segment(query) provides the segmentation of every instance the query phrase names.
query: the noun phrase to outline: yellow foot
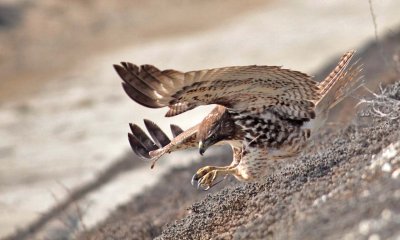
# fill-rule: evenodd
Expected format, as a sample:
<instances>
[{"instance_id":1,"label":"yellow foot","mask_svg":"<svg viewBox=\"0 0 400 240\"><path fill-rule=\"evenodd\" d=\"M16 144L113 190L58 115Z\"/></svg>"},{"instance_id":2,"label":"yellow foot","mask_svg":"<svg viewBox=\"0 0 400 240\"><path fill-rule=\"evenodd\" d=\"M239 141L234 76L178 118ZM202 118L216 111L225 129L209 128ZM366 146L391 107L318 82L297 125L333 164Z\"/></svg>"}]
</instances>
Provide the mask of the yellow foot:
<instances>
[{"instance_id":1,"label":"yellow foot","mask_svg":"<svg viewBox=\"0 0 400 240\"><path fill-rule=\"evenodd\" d=\"M193 186L197 185L197 188L202 188L203 190L207 190L219 183L221 181L215 182L214 182L217 177L222 173L227 174L228 170L228 167L220 167L206 166L202 168L201 168L194 174L192 178L191 183Z\"/></svg>"}]
</instances>

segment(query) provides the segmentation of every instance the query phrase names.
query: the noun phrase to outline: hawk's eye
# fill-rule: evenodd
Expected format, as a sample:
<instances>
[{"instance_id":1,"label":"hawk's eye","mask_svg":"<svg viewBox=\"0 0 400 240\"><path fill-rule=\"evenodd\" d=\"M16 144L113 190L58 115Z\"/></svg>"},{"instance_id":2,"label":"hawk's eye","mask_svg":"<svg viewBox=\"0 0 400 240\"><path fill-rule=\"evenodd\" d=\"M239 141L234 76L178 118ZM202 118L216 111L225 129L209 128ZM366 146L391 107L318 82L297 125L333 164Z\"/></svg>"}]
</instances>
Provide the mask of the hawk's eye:
<instances>
[{"instance_id":1,"label":"hawk's eye","mask_svg":"<svg viewBox=\"0 0 400 240\"><path fill-rule=\"evenodd\" d=\"M210 140L214 140L215 136L214 134L210 134L207 138Z\"/></svg>"}]
</instances>

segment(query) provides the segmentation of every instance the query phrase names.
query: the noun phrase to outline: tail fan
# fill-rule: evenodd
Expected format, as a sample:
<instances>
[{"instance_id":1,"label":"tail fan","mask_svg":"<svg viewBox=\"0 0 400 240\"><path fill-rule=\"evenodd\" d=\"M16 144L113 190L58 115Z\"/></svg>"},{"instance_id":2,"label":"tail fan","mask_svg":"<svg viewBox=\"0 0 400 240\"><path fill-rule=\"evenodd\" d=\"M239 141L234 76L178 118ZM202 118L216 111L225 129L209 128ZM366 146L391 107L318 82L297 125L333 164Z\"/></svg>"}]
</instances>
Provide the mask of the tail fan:
<instances>
[{"instance_id":1,"label":"tail fan","mask_svg":"<svg viewBox=\"0 0 400 240\"><path fill-rule=\"evenodd\" d=\"M337 82L339 78L343 73L350 62L355 53L355 50L350 50L343 55L339 61L339 62L332 72L321 82L320 82L318 86L320 89L321 96L324 96L329 90L335 82Z\"/></svg>"},{"instance_id":2,"label":"tail fan","mask_svg":"<svg viewBox=\"0 0 400 240\"><path fill-rule=\"evenodd\" d=\"M347 52L343 55L335 69L322 81L319 85L321 96L320 100L316 104L316 114L317 118L316 121L318 126L315 126L317 129L322 126L325 122L328 116L330 110L357 89L363 83L360 81L363 77L360 74L362 70L362 66L358 60L349 66L350 62L354 55L355 51L353 50Z\"/></svg>"}]
</instances>

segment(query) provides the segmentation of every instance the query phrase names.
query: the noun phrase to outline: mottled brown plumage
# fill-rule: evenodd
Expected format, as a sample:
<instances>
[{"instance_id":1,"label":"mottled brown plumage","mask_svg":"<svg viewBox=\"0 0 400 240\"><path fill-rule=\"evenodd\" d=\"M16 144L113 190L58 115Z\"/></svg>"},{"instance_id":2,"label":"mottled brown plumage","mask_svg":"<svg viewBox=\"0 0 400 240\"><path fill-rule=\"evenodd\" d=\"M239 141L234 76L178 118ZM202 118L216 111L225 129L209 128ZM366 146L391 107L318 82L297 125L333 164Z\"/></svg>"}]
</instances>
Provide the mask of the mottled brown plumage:
<instances>
[{"instance_id":1,"label":"mottled brown plumage","mask_svg":"<svg viewBox=\"0 0 400 240\"><path fill-rule=\"evenodd\" d=\"M233 161L230 166L222 167L209 166L199 169L191 182L197 181L198 185L206 189L212 186L218 176L230 174L243 181L258 179L263 176L269 160L286 158L296 156L304 146L310 137L325 121L329 109L344 97L348 91L343 87L356 82L360 67L356 65L345 71L355 51L349 51L341 59L338 65L326 79L320 83L315 82L307 75L299 72L272 66L253 66L231 67L194 71L184 73L174 70L161 71L150 65L137 66L128 62L113 66L123 80L123 88L132 99L142 105L153 108L169 107L166 117L174 116L201 105L218 104L199 124L185 131L176 126L171 126L174 137L171 141L160 128L149 120L145 120L146 127L153 141L136 125L131 125L132 133L128 135L133 150L139 155L154 162L164 154L183 149L194 147L198 144L201 155L209 147L215 144L231 144L233 151Z\"/></svg>"}]
</instances>

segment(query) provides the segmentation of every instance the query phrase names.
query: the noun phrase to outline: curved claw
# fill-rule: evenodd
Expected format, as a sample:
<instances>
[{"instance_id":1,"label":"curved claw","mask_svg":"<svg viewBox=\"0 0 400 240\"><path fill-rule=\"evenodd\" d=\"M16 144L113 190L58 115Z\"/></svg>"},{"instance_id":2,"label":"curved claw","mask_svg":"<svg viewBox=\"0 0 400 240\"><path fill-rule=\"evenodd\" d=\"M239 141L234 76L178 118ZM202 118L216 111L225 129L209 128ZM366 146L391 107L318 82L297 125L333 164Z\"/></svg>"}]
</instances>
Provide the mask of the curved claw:
<instances>
[{"instance_id":1,"label":"curved claw","mask_svg":"<svg viewBox=\"0 0 400 240\"><path fill-rule=\"evenodd\" d=\"M199 189L201 188L202 190L206 191L220 183L224 180L225 180L226 176L222 179L218 181L213 183L214 180L211 180L210 183L207 183L203 182L207 179L203 178L208 174L211 173L210 172L200 177L199 174L195 173L192 177L191 181L191 185Z\"/></svg>"},{"instance_id":2,"label":"curved claw","mask_svg":"<svg viewBox=\"0 0 400 240\"><path fill-rule=\"evenodd\" d=\"M210 185L212 186L208 185L204 188L202 188L203 191L207 191L208 190L213 186L215 185ZM198 188L199 190L199 185ZM200 183L200 185L201 185L201 184Z\"/></svg>"},{"instance_id":3,"label":"curved claw","mask_svg":"<svg viewBox=\"0 0 400 240\"><path fill-rule=\"evenodd\" d=\"M198 182L199 178L197 174L194 174L191 179L191 185L194 186L196 181L197 185L196 183L197 187L199 183L199 180Z\"/></svg>"},{"instance_id":4,"label":"curved claw","mask_svg":"<svg viewBox=\"0 0 400 240\"><path fill-rule=\"evenodd\" d=\"M194 174L192 177L191 181L191 185L197 188L197 189L201 189L200 188L205 191L209 190L211 187L212 186L208 185L203 188L203 184L201 180L202 180L203 177L199 178L198 174Z\"/></svg>"}]
</instances>

